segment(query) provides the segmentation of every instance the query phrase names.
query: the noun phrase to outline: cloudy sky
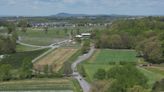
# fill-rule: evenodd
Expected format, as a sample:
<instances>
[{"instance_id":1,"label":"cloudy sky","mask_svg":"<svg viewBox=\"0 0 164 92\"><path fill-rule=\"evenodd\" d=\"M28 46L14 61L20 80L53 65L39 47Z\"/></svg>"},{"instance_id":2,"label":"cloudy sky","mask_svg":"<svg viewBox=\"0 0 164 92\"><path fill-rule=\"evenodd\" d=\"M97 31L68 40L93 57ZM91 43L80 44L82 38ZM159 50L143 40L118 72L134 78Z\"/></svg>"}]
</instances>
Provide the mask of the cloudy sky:
<instances>
[{"instance_id":1,"label":"cloudy sky","mask_svg":"<svg viewBox=\"0 0 164 92\"><path fill-rule=\"evenodd\" d=\"M88 14L113 14L132 15L164 15L164 0L0 0L0 16L4 16L6 15L10 16L14 15L33 16L43 16L52 15L63 12L69 13Z\"/></svg>"}]
</instances>

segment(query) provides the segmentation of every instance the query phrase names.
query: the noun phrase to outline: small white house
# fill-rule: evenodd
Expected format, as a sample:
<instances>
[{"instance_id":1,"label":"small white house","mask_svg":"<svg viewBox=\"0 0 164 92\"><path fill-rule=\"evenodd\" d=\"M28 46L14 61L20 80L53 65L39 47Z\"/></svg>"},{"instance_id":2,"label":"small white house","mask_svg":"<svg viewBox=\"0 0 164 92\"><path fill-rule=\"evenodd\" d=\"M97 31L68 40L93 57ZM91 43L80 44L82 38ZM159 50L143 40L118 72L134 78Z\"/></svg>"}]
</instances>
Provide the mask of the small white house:
<instances>
[{"instance_id":1,"label":"small white house","mask_svg":"<svg viewBox=\"0 0 164 92\"><path fill-rule=\"evenodd\" d=\"M77 35L74 37L78 38L82 38L82 35Z\"/></svg>"},{"instance_id":2,"label":"small white house","mask_svg":"<svg viewBox=\"0 0 164 92\"><path fill-rule=\"evenodd\" d=\"M74 37L79 38L85 39L86 38L90 38L91 34L92 33L81 33L81 35L77 35Z\"/></svg>"},{"instance_id":3,"label":"small white house","mask_svg":"<svg viewBox=\"0 0 164 92\"><path fill-rule=\"evenodd\" d=\"M82 36L91 36L91 33L81 33Z\"/></svg>"},{"instance_id":4,"label":"small white house","mask_svg":"<svg viewBox=\"0 0 164 92\"><path fill-rule=\"evenodd\" d=\"M0 55L0 60L4 58L4 55Z\"/></svg>"}]
</instances>

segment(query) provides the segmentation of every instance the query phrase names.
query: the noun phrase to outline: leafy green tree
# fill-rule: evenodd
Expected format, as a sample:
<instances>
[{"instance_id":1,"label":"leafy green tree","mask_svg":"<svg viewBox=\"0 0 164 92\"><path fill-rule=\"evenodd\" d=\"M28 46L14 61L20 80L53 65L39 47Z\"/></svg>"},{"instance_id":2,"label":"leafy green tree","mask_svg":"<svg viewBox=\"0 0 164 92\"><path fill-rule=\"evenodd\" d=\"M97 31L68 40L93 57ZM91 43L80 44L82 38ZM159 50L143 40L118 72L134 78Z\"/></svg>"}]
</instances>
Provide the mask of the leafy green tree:
<instances>
[{"instance_id":1,"label":"leafy green tree","mask_svg":"<svg viewBox=\"0 0 164 92\"><path fill-rule=\"evenodd\" d=\"M94 78L99 79L97 80L102 80L106 78L106 71L103 69L98 69L94 76Z\"/></svg>"},{"instance_id":2,"label":"leafy green tree","mask_svg":"<svg viewBox=\"0 0 164 92\"><path fill-rule=\"evenodd\" d=\"M20 79L22 79L31 78L32 76L32 66L33 66L31 61L28 60L30 59L24 59L24 60L20 69L19 70L19 75Z\"/></svg>"},{"instance_id":3,"label":"leafy green tree","mask_svg":"<svg viewBox=\"0 0 164 92\"><path fill-rule=\"evenodd\" d=\"M25 19L21 20L20 19L18 26L22 27L21 28L21 31L25 33L27 31L28 21Z\"/></svg>"},{"instance_id":4,"label":"leafy green tree","mask_svg":"<svg viewBox=\"0 0 164 92\"><path fill-rule=\"evenodd\" d=\"M129 88L131 88L135 85L139 85L143 87L146 87L147 85L147 79L135 66L131 65L125 65L121 66L116 66L112 68L107 71L107 78L109 79L113 79L117 80L113 82L115 83L113 83L110 90L114 90L112 91L108 91L111 92L127 92L128 87Z\"/></svg>"},{"instance_id":5,"label":"leafy green tree","mask_svg":"<svg viewBox=\"0 0 164 92\"><path fill-rule=\"evenodd\" d=\"M44 27L45 34L49 33L48 32L48 27Z\"/></svg>"},{"instance_id":6,"label":"leafy green tree","mask_svg":"<svg viewBox=\"0 0 164 92\"><path fill-rule=\"evenodd\" d=\"M11 78L11 72L12 68L11 65L6 64L2 64L1 66L0 64L0 81L4 81L12 79Z\"/></svg>"},{"instance_id":7,"label":"leafy green tree","mask_svg":"<svg viewBox=\"0 0 164 92\"><path fill-rule=\"evenodd\" d=\"M109 39L111 41L108 42L110 47L115 49L120 48L122 48L122 40L120 35L116 34L115 35L111 35Z\"/></svg>"},{"instance_id":8,"label":"leafy green tree","mask_svg":"<svg viewBox=\"0 0 164 92\"><path fill-rule=\"evenodd\" d=\"M90 41L89 40L85 40L81 49L81 52L84 54L89 52L90 48Z\"/></svg>"},{"instance_id":9,"label":"leafy green tree","mask_svg":"<svg viewBox=\"0 0 164 92\"><path fill-rule=\"evenodd\" d=\"M3 44L1 48L2 52L5 53L12 53L16 52L16 43L15 39L12 39L12 37L8 37L3 39Z\"/></svg>"},{"instance_id":10,"label":"leafy green tree","mask_svg":"<svg viewBox=\"0 0 164 92\"><path fill-rule=\"evenodd\" d=\"M6 26L8 30L8 34L10 34L16 30L16 27L14 23L10 22L6 24Z\"/></svg>"}]
</instances>

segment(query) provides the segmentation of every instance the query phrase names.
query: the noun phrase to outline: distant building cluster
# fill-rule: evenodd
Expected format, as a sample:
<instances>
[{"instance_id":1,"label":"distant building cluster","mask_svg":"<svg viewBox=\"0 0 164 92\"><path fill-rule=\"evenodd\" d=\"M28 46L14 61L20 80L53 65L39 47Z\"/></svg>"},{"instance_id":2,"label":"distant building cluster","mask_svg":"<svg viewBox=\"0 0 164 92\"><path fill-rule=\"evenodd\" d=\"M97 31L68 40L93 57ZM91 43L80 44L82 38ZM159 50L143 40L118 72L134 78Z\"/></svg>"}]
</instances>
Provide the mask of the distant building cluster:
<instances>
[{"instance_id":1,"label":"distant building cluster","mask_svg":"<svg viewBox=\"0 0 164 92\"><path fill-rule=\"evenodd\" d=\"M43 23L38 23L34 22L36 23L31 23L31 26L34 27L55 27L53 28L60 27L75 27L75 25L74 24L70 24L65 22L53 22L45 23L47 22Z\"/></svg>"},{"instance_id":2,"label":"distant building cluster","mask_svg":"<svg viewBox=\"0 0 164 92\"><path fill-rule=\"evenodd\" d=\"M75 27L84 26L82 27L87 26L91 27L98 26L105 26L110 25L110 23L98 24L89 23L83 24L73 24L65 22L53 22L45 23L47 22L43 23L39 23L35 22L30 24L31 26L32 27L36 27L34 28L41 27L50 27L54 28L61 27Z\"/></svg>"}]
</instances>

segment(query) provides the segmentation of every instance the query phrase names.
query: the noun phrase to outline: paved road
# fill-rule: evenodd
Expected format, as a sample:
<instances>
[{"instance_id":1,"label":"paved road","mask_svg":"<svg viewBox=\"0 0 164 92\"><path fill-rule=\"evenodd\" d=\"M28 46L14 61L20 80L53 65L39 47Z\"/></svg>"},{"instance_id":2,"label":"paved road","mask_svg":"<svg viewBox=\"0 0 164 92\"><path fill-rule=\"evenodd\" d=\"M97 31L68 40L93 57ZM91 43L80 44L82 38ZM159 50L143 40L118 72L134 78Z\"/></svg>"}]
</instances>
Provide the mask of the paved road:
<instances>
[{"instance_id":1,"label":"paved road","mask_svg":"<svg viewBox=\"0 0 164 92\"><path fill-rule=\"evenodd\" d=\"M65 43L71 42L71 40L66 40L55 43L50 44L52 45L45 46L41 46L28 44L22 42L18 40L17 43L21 45L32 47L45 48L52 48Z\"/></svg>"},{"instance_id":2,"label":"paved road","mask_svg":"<svg viewBox=\"0 0 164 92\"><path fill-rule=\"evenodd\" d=\"M83 75L79 75L81 74L77 71L77 65L84 61L90 57L91 57L94 52L95 48L94 50L94 47L91 47L90 51L88 53L78 57L78 59L73 63L71 67L73 71L73 75L75 75L73 77L78 80L78 81L80 85L83 90L83 92L89 92L91 86L90 85L82 76Z\"/></svg>"}]
</instances>

